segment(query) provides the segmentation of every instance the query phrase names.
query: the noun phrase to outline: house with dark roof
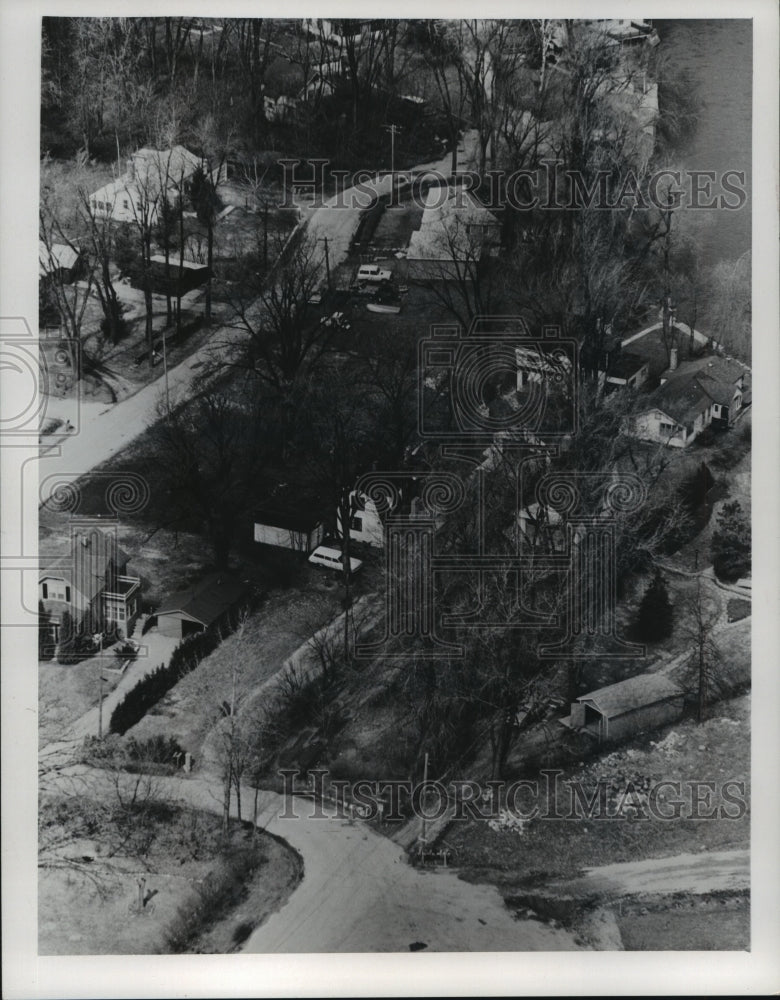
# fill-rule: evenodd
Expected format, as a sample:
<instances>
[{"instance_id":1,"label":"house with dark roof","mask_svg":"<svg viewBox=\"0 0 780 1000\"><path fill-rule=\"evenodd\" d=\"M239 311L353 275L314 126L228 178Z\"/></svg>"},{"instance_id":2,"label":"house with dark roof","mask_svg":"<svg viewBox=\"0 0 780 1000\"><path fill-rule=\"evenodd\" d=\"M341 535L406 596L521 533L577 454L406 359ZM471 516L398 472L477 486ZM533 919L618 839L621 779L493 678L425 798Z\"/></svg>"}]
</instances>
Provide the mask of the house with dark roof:
<instances>
[{"instance_id":1,"label":"house with dark roof","mask_svg":"<svg viewBox=\"0 0 780 1000\"><path fill-rule=\"evenodd\" d=\"M162 605L155 615L158 631L164 635L180 639L215 626L226 619L230 612L237 608L246 597L249 590L248 585L227 573L216 571L190 587L171 595Z\"/></svg>"},{"instance_id":2,"label":"house with dark roof","mask_svg":"<svg viewBox=\"0 0 780 1000\"><path fill-rule=\"evenodd\" d=\"M57 638L63 614L67 610L77 627L89 613L93 630L100 630L110 622L115 622L125 635L130 635L140 610L140 578L127 574L129 557L117 544L114 535L110 532L91 527L75 529L72 534L69 554L49 563L39 576L39 599L49 617Z\"/></svg>"},{"instance_id":3,"label":"house with dark roof","mask_svg":"<svg viewBox=\"0 0 780 1000\"><path fill-rule=\"evenodd\" d=\"M568 727L594 737L600 742L615 742L629 738L644 730L651 730L679 719L682 715L684 704L684 691L664 674L656 673L645 673L580 696L571 705L571 714L559 721Z\"/></svg>"},{"instance_id":4,"label":"house with dark roof","mask_svg":"<svg viewBox=\"0 0 780 1000\"><path fill-rule=\"evenodd\" d=\"M716 356L706 356L677 364L676 351L673 347L671 366L661 377L661 384L646 397L641 408L627 420L627 430L635 436L643 440L653 441L673 447L685 447L711 424L721 429L731 427L744 406L745 385L748 371L740 362Z\"/></svg>"},{"instance_id":5,"label":"house with dark roof","mask_svg":"<svg viewBox=\"0 0 780 1000\"><path fill-rule=\"evenodd\" d=\"M208 171L207 161L180 145L164 150L144 147L134 152L127 160L126 172L90 195L90 208L95 215L125 222L132 222L141 219L149 223L156 222L161 203L164 197L171 205L175 203L177 197L188 190L194 174L201 167ZM215 180L226 181L226 164L221 164Z\"/></svg>"},{"instance_id":6,"label":"house with dark roof","mask_svg":"<svg viewBox=\"0 0 780 1000\"><path fill-rule=\"evenodd\" d=\"M605 393L609 394L617 389L626 387L636 389L640 388L649 379L649 363L644 359L631 351L621 350L614 359L610 361L604 373L605 387Z\"/></svg>"}]
</instances>

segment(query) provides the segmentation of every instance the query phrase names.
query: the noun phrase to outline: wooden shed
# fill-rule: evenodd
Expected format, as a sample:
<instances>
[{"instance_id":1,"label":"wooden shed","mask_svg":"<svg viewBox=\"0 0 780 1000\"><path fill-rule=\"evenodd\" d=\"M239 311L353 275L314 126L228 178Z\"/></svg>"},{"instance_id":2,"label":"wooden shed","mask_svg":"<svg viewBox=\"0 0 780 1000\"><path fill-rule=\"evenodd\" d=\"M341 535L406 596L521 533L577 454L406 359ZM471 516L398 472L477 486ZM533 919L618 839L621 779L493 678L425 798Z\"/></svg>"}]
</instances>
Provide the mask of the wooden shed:
<instances>
[{"instance_id":1,"label":"wooden shed","mask_svg":"<svg viewBox=\"0 0 780 1000\"><path fill-rule=\"evenodd\" d=\"M223 619L247 597L248 585L227 573L212 573L194 585L171 596L156 613L158 631L164 635L180 639L205 630Z\"/></svg>"},{"instance_id":2,"label":"wooden shed","mask_svg":"<svg viewBox=\"0 0 780 1000\"><path fill-rule=\"evenodd\" d=\"M560 721L571 728L588 733L602 742L615 742L632 737L642 730L651 730L679 719L682 715L685 696L683 690L666 676L658 673L645 673L580 696L571 706L571 715Z\"/></svg>"}]
</instances>

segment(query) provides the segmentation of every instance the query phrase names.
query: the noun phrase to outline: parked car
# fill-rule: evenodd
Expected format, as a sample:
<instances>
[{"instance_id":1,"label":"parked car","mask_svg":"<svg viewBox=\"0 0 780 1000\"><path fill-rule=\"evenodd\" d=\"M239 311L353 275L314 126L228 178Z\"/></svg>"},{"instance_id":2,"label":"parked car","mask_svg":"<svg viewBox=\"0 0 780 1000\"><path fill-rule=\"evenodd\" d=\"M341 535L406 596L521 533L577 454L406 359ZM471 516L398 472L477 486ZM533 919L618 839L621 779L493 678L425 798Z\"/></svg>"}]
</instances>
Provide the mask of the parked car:
<instances>
[{"instance_id":1,"label":"parked car","mask_svg":"<svg viewBox=\"0 0 780 1000\"><path fill-rule=\"evenodd\" d=\"M318 546L309 557L308 561L314 565L342 572L344 568L342 558L342 554L339 550L324 546ZM350 572L353 576L362 566L362 561L354 558L350 557Z\"/></svg>"},{"instance_id":2,"label":"parked car","mask_svg":"<svg viewBox=\"0 0 780 1000\"><path fill-rule=\"evenodd\" d=\"M366 282L377 283L385 281L390 281L392 278L392 271L381 269L378 265L372 264L367 264L359 266L357 277L357 282Z\"/></svg>"}]
</instances>

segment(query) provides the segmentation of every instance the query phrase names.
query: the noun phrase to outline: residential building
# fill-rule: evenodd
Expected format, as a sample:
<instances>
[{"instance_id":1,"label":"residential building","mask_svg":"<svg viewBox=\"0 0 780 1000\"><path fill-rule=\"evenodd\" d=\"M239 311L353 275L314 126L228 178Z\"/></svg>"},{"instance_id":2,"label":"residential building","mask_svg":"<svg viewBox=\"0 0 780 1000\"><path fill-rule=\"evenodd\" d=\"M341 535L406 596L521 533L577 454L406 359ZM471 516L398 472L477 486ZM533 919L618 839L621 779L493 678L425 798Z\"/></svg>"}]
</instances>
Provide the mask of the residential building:
<instances>
[{"instance_id":1,"label":"residential building","mask_svg":"<svg viewBox=\"0 0 780 1000\"><path fill-rule=\"evenodd\" d=\"M713 355L685 362L678 366L676 349L672 347L670 368L661 376L661 385L646 397L646 402L625 423L630 433L643 440L653 441L673 447L685 447L710 425L725 429L733 425L743 407L747 369L738 362Z\"/></svg>"},{"instance_id":2,"label":"residential building","mask_svg":"<svg viewBox=\"0 0 780 1000\"><path fill-rule=\"evenodd\" d=\"M72 535L70 554L50 563L39 577L39 597L45 612L49 615L57 637L63 613L68 612L77 628L89 613L92 626L100 628L113 621L128 636L131 632L140 611L140 579L127 573L129 557L117 544L112 534L93 527L75 530Z\"/></svg>"},{"instance_id":3,"label":"residential building","mask_svg":"<svg viewBox=\"0 0 780 1000\"><path fill-rule=\"evenodd\" d=\"M54 280L70 283L77 279L83 259L79 248L65 244L53 243L48 247L43 241L39 241L39 281Z\"/></svg>"},{"instance_id":4,"label":"residential building","mask_svg":"<svg viewBox=\"0 0 780 1000\"><path fill-rule=\"evenodd\" d=\"M286 507L281 505L262 509L256 513L254 519L253 536L255 542L279 547L301 552L308 553L320 545L324 536L324 526L320 515L317 510L303 506Z\"/></svg>"},{"instance_id":5,"label":"residential building","mask_svg":"<svg viewBox=\"0 0 780 1000\"><path fill-rule=\"evenodd\" d=\"M608 394L620 388L638 389L648 381L650 369L648 362L639 356L630 351L622 350L608 364L605 371L598 373L604 379L604 392Z\"/></svg>"},{"instance_id":6,"label":"residential building","mask_svg":"<svg viewBox=\"0 0 780 1000\"><path fill-rule=\"evenodd\" d=\"M206 161L180 145L162 151L146 147L135 152L127 161L127 168L124 174L90 195L90 206L97 215L111 218L117 221L132 222L142 219L150 224L156 221L160 202L164 196L172 205L178 196L189 190L189 184L195 171L200 167L207 167ZM226 167L223 163L217 178L220 182L226 179Z\"/></svg>"},{"instance_id":7,"label":"residential building","mask_svg":"<svg viewBox=\"0 0 780 1000\"><path fill-rule=\"evenodd\" d=\"M170 253L167 265L164 255L156 254L150 257L150 281L152 291L157 294L169 294L173 297L184 295L193 290L206 284L210 275L209 266L197 262L188 260L180 261L178 253Z\"/></svg>"},{"instance_id":8,"label":"residential building","mask_svg":"<svg viewBox=\"0 0 780 1000\"><path fill-rule=\"evenodd\" d=\"M408 276L410 280L426 281L473 280L476 268L484 256L498 249L500 242L500 222L470 191L458 186L444 187L435 186L428 190L420 228L412 233L407 252Z\"/></svg>"},{"instance_id":9,"label":"residential building","mask_svg":"<svg viewBox=\"0 0 780 1000\"><path fill-rule=\"evenodd\" d=\"M358 494L353 490L350 494L350 507L353 512L350 521L350 537L353 541L379 547L384 547L384 527L382 519L373 500L363 494ZM342 528L340 511L337 511L336 518L337 532L342 535Z\"/></svg>"}]
</instances>

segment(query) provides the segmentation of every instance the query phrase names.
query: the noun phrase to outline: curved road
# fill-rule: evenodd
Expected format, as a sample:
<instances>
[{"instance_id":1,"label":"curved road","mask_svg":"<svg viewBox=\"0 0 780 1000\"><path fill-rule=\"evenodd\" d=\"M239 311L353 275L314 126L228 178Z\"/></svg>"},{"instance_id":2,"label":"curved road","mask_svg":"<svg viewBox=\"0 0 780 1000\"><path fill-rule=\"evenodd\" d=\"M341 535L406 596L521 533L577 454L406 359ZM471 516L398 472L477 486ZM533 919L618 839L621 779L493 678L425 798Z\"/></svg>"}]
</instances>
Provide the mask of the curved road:
<instances>
[{"instance_id":1,"label":"curved road","mask_svg":"<svg viewBox=\"0 0 780 1000\"><path fill-rule=\"evenodd\" d=\"M285 800L274 792L261 792L257 825L284 840L303 857L304 877L283 906L252 933L241 950L252 953L408 952L410 944L422 943L431 951L504 951L577 950L572 934L535 920L515 920L495 887L465 883L450 869L417 869L410 866L398 846L365 824L335 817L331 808L325 807L326 818L311 818L312 802L298 797L293 801L298 818L285 818ZM217 779L185 777L154 779L162 797L221 814L221 785ZM42 791L55 793L78 787L80 794L114 793L110 774L93 768L67 767L60 772L53 767L40 777ZM254 790L245 787L241 800L251 804Z\"/></svg>"}]
</instances>

